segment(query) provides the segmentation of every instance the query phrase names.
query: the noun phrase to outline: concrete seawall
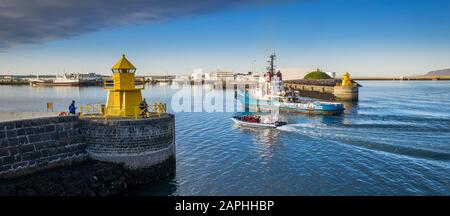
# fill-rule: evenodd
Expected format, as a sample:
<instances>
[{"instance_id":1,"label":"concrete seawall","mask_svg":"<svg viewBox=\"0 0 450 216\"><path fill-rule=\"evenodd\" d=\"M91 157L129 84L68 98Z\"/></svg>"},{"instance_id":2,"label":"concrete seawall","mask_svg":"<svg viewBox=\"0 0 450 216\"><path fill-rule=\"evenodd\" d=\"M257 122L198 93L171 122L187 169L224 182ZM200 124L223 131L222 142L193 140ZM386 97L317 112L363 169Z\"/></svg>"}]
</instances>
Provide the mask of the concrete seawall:
<instances>
[{"instance_id":1,"label":"concrete seawall","mask_svg":"<svg viewBox=\"0 0 450 216\"><path fill-rule=\"evenodd\" d=\"M49 117L15 120L17 121L0 122L0 195L65 195L76 194L81 195L104 194L108 195L125 189L127 184L150 182L175 174L175 120L173 114L164 114L161 118L108 120L100 119L81 119L77 116ZM64 170L80 174L82 176L71 176L62 180L60 176L69 176ZM87 187L78 192L76 187L72 187L73 183L83 185ZM37 182L50 182L45 184L34 184L32 178ZM73 178L79 178L76 182L72 181ZM103 175L109 176L106 178L98 177ZM88 183L93 181L97 186ZM24 184L32 188L24 188ZM62 192L66 187L68 191Z\"/></svg>"}]
</instances>

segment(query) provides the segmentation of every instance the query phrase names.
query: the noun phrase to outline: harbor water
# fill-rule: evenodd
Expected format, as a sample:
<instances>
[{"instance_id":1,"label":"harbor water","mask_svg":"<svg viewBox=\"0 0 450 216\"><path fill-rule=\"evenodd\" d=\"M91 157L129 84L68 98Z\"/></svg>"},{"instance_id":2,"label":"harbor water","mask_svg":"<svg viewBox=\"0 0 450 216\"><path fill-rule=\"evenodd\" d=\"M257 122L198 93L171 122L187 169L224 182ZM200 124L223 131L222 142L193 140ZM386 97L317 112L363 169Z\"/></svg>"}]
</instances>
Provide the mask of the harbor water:
<instances>
[{"instance_id":1,"label":"harbor water","mask_svg":"<svg viewBox=\"0 0 450 216\"><path fill-rule=\"evenodd\" d=\"M230 119L234 112L210 112L195 110L191 112L174 112L176 120L176 177L133 188L128 192L132 195L392 195L450 195L450 81L364 81L360 89L358 102L345 104L346 110L344 115L333 116L290 114L280 114L290 124L277 129L256 129L235 127ZM99 87L54 87L0 86L2 97L0 101L0 111L29 112L39 112L46 111L46 102L54 102L54 111L66 111L70 101L75 100L78 104L95 103L105 103L106 91ZM149 101L166 102L169 112L173 112L171 104L173 95L180 91L169 85L146 86L143 95ZM234 103L234 97L224 97L224 104ZM192 97L193 103L202 101L202 97ZM218 91L207 87L203 92Z\"/></svg>"}]
</instances>

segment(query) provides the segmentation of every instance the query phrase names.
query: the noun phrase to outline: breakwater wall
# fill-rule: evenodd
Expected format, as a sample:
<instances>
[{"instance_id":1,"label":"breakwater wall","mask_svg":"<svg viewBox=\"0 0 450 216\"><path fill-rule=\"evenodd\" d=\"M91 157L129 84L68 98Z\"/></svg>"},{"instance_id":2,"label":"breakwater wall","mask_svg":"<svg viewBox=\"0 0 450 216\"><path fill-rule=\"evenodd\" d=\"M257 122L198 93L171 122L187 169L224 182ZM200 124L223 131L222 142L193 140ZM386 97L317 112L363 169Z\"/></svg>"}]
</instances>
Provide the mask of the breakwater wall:
<instances>
[{"instance_id":1,"label":"breakwater wall","mask_svg":"<svg viewBox=\"0 0 450 216\"><path fill-rule=\"evenodd\" d=\"M87 146L86 150L90 158L100 161L121 164L128 169L137 173L135 180L137 182L144 182L168 176L174 173L175 167L175 122L174 115L168 114L164 114L160 117L156 118L136 119L113 119L109 120L97 119L82 120L83 124L82 130L86 141Z\"/></svg>"},{"instance_id":2,"label":"breakwater wall","mask_svg":"<svg viewBox=\"0 0 450 216\"><path fill-rule=\"evenodd\" d=\"M334 79L327 79L325 80L298 80L286 81L284 84L285 88L288 89L300 91L301 96L318 98L321 99L330 100L353 101L357 101L359 96L359 89L360 85L354 82L352 86L340 86L340 80Z\"/></svg>"},{"instance_id":3,"label":"breakwater wall","mask_svg":"<svg viewBox=\"0 0 450 216\"><path fill-rule=\"evenodd\" d=\"M126 189L126 184L146 183L173 175L175 171L175 120L173 114L164 114L160 117L141 119L81 119L77 116L49 117L4 122L0 122L0 194L14 195L29 194L25 191L34 191L33 195L58 195L80 194L89 195L104 194L108 195ZM34 178L36 182L49 182L45 184L36 184L29 180ZM69 185L85 185L80 190ZM64 170L75 174L68 175ZM76 181L69 180L75 178L79 179ZM62 192L65 187L68 191ZM81 176L75 176L77 172Z\"/></svg>"}]
</instances>

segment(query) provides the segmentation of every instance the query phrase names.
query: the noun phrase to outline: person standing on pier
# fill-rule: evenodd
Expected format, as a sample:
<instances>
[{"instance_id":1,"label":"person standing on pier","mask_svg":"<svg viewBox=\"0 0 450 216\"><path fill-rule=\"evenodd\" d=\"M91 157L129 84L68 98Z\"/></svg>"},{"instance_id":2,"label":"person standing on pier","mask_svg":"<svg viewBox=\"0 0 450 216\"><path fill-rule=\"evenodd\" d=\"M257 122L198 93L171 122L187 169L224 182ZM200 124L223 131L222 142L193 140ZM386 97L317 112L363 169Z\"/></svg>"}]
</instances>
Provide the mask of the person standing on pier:
<instances>
[{"instance_id":1,"label":"person standing on pier","mask_svg":"<svg viewBox=\"0 0 450 216\"><path fill-rule=\"evenodd\" d=\"M146 98L144 98L139 105L139 107L141 110L141 114L143 118L146 118L147 116L148 109L148 105L145 99Z\"/></svg>"},{"instance_id":2,"label":"person standing on pier","mask_svg":"<svg viewBox=\"0 0 450 216\"><path fill-rule=\"evenodd\" d=\"M75 115L76 113L77 106L76 108L75 103L75 102L74 99L69 107L69 112L71 115Z\"/></svg>"}]
</instances>

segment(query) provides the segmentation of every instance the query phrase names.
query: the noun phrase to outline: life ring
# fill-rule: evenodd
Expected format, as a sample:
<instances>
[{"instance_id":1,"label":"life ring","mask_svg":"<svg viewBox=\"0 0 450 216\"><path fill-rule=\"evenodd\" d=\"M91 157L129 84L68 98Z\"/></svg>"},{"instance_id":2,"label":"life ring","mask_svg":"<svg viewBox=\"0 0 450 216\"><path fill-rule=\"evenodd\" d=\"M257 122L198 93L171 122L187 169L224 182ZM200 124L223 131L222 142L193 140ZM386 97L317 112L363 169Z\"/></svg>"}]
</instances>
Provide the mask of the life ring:
<instances>
[{"instance_id":1,"label":"life ring","mask_svg":"<svg viewBox=\"0 0 450 216\"><path fill-rule=\"evenodd\" d=\"M59 111L58 116L67 116L67 113L65 112L60 112Z\"/></svg>"}]
</instances>

